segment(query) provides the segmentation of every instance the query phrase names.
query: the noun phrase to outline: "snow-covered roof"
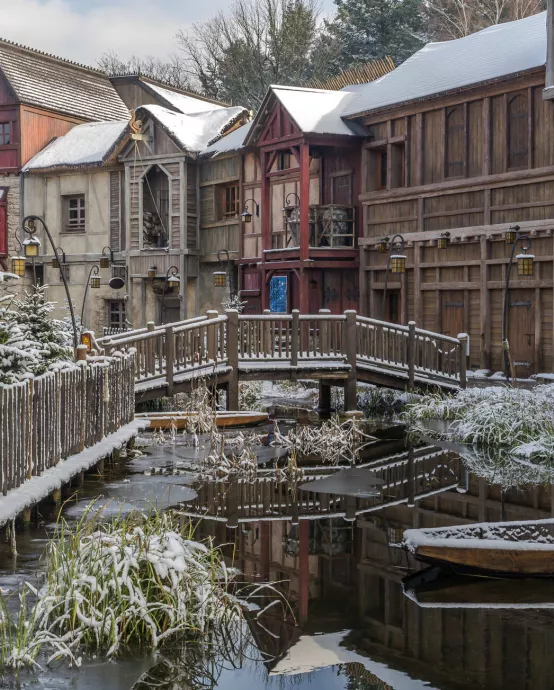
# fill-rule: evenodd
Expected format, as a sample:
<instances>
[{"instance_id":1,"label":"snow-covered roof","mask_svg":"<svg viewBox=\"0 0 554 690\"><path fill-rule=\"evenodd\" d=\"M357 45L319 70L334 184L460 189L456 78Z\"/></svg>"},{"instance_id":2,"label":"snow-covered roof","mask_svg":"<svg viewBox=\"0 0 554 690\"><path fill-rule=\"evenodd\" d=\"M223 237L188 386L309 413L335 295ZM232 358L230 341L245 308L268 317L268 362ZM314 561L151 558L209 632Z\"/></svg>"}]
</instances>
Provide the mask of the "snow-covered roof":
<instances>
[{"instance_id":1,"label":"snow-covered roof","mask_svg":"<svg viewBox=\"0 0 554 690\"><path fill-rule=\"evenodd\" d=\"M8 81L19 102L55 111L83 119L97 121L122 119L129 116L127 108L108 78L103 72L0 39L0 69Z\"/></svg>"},{"instance_id":2,"label":"snow-covered roof","mask_svg":"<svg viewBox=\"0 0 554 690\"><path fill-rule=\"evenodd\" d=\"M342 112L343 117L366 114L381 109L485 82L493 81L511 75L544 66L546 61L546 11L520 20L492 26L463 38L439 43L429 43L393 71L382 77L361 87L356 87L357 97L346 102Z\"/></svg>"},{"instance_id":3,"label":"snow-covered roof","mask_svg":"<svg viewBox=\"0 0 554 690\"><path fill-rule=\"evenodd\" d=\"M206 112L212 110L223 109L225 105L215 103L209 99L204 99L203 97L179 92L152 82L143 80L143 84L161 98L169 105L173 107L183 114L192 114L200 112Z\"/></svg>"},{"instance_id":4,"label":"snow-covered roof","mask_svg":"<svg viewBox=\"0 0 554 690\"><path fill-rule=\"evenodd\" d=\"M216 141L205 148L201 152L201 156L211 157L216 155L240 150L243 147L245 138L252 126L252 122L249 122L244 125L223 136Z\"/></svg>"},{"instance_id":5,"label":"snow-covered roof","mask_svg":"<svg viewBox=\"0 0 554 690\"><path fill-rule=\"evenodd\" d=\"M240 106L214 109L203 112L188 114L176 113L158 105L146 105L137 108L137 116L144 118L145 115L153 117L164 131L184 150L195 153L200 152L224 134L227 129L237 122L241 117L246 115L248 111Z\"/></svg>"},{"instance_id":6,"label":"snow-covered roof","mask_svg":"<svg viewBox=\"0 0 554 690\"><path fill-rule=\"evenodd\" d=\"M123 140L128 120L123 121L90 123L79 125L70 130L67 134L56 139L39 152L24 166L23 171L41 170L56 168L96 166L101 165L107 161L116 150L119 142Z\"/></svg>"},{"instance_id":7,"label":"snow-covered roof","mask_svg":"<svg viewBox=\"0 0 554 690\"><path fill-rule=\"evenodd\" d=\"M254 125L246 139L245 143L254 143L257 133L261 132L261 126L266 116L268 101L273 95L279 101L303 133L355 136L362 133L355 123L348 123L342 120L341 114L356 95L345 90L339 91L287 86L271 85L267 93L261 107L254 121Z\"/></svg>"}]
</instances>

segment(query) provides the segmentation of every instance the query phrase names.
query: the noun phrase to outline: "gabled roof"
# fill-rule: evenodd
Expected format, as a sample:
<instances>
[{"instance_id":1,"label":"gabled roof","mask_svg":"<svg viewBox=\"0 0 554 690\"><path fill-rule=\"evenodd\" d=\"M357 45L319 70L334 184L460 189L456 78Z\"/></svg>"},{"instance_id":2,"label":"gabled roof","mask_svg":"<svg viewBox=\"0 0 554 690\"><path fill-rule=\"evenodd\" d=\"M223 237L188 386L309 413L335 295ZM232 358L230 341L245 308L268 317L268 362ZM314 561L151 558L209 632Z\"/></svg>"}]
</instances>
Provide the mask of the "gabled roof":
<instances>
[{"instance_id":1,"label":"gabled roof","mask_svg":"<svg viewBox=\"0 0 554 690\"><path fill-rule=\"evenodd\" d=\"M546 61L546 11L536 15L512 22L495 25L460 39L437 43L429 43L393 71L377 80L356 89L358 94L356 98L346 102L342 113L344 117L355 117L402 104L501 79L544 66Z\"/></svg>"},{"instance_id":2,"label":"gabled roof","mask_svg":"<svg viewBox=\"0 0 554 690\"><path fill-rule=\"evenodd\" d=\"M141 81L147 89L153 91L155 95L164 101L164 105L175 109L184 114L196 113L200 111L205 111L220 109L227 107L222 103L218 103L210 99L191 93L184 92L160 85L153 81L141 78Z\"/></svg>"},{"instance_id":3,"label":"gabled roof","mask_svg":"<svg viewBox=\"0 0 554 690\"><path fill-rule=\"evenodd\" d=\"M125 140L128 133L128 120L107 122L89 123L76 126L63 136L57 138L34 156L23 168L23 172L67 168L95 167L100 166L112 160Z\"/></svg>"},{"instance_id":4,"label":"gabled roof","mask_svg":"<svg viewBox=\"0 0 554 690\"><path fill-rule=\"evenodd\" d=\"M249 122L223 136L213 143L203 149L200 153L203 157L212 157L224 153L230 153L236 151L238 151L243 148L245 138L252 126L252 122Z\"/></svg>"},{"instance_id":5,"label":"gabled roof","mask_svg":"<svg viewBox=\"0 0 554 690\"><path fill-rule=\"evenodd\" d=\"M354 123L347 123L342 120L342 113L349 103L354 99L355 95L345 90L339 91L287 86L272 86L268 89L249 134L246 138L245 144L253 144L260 133L266 118L272 99L276 99L285 109L301 131L306 134L361 136L363 131Z\"/></svg>"},{"instance_id":6,"label":"gabled roof","mask_svg":"<svg viewBox=\"0 0 554 690\"><path fill-rule=\"evenodd\" d=\"M158 124L183 151L194 154L198 153L225 134L227 130L248 114L247 110L239 106L234 107L222 108L188 114L177 113L157 105L145 105L136 109L137 118L144 119L146 115L152 117Z\"/></svg>"},{"instance_id":7,"label":"gabled roof","mask_svg":"<svg viewBox=\"0 0 554 690\"><path fill-rule=\"evenodd\" d=\"M129 112L106 75L100 71L0 39L0 71L4 74L19 102L85 120L115 120L129 118Z\"/></svg>"}]
</instances>

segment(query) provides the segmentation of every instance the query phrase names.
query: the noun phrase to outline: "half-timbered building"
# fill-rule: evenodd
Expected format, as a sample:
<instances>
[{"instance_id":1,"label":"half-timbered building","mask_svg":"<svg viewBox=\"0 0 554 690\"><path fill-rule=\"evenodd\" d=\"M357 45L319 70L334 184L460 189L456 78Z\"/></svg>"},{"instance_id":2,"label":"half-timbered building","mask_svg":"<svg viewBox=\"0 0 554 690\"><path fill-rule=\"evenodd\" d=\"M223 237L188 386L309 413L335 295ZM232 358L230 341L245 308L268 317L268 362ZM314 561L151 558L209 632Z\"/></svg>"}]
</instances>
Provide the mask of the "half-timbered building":
<instances>
[{"instance_id":1,"label":"half-timbered building","mask_svg":"<svg viewBox=\"0 0 554 690\"><path fill-rule=\"evenodd\" d=\"M535 255L533 275L521 276L513 265L508 303L508 338L517 375L524 376L553 369L553 350L554 105L544 95L547 46L546 12L521 20L492 27L458 40L429 44L388 75L359 89L356 99L348 104L342 116L367 128L369 135L364 142L360 202L363 208L360 243L360 306L362 313L404 323L413 319L421 327L455 336L462 331L470 334L470 367L498 370L502 368L502 329L504 293L511 248L505 232L515 225L531 239L530 253ZM405 242L406 273L386 273L392 238L399 233Z\"/></svg>"}]
</instances>

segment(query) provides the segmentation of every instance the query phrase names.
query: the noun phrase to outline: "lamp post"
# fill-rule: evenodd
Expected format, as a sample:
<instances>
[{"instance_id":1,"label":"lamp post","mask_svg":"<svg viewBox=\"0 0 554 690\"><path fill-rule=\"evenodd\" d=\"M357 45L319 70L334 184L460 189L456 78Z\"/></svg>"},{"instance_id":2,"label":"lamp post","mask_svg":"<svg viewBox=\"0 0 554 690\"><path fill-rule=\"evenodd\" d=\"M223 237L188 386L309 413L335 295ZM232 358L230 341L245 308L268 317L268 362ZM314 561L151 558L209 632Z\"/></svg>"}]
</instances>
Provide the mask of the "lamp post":
<instances>
[{"instance_id":1,"label":"lamp post","mask_svg":"<svg viewBox=\"0 0 554 690\"><path fill-rule=\"evenodd\" d=\"M100 259L100 268L109 268L114 261L114 253L111 247L107 246L102 249L102 255ZM108 250L108 254L105 254L106 250Z\"/></svg>"},{"instance_id":2,"label":"lamp post","mask_svg":"<svg viewBox=\"0 0 554 690\"><path fill-rule=\"evenodd\" d=\"M513 242L506 242L512 245L506 276L502 329L502 345L504 356L504 373L507 380L514 378L507 332L508 328L510 276L516 248L519 242L523 242L522 253L516 256L518 271L518 276L533 276L533 269L534 255L527 253L531 247L531 239L527 235L519 233L519 226L515 226L505 233L508 237L508 232L516 232Z\"/></svg>"},{"instance_id":3,"label":"lamp post","mask_svg":"<svg viewBox=\"0 0 554 690\"><path fill-rule=\"evenodd\" d=\"M299 245L298 238L299 215L293 222L291 219L292 212L300 206L300 196L295 192L289 192L285 199L285 205L282 210L286 225L290 229L290 233L295 247ZM293 206L289 202L289 197L292 196L296 198L296 202ZM285 241L288 245L286 238Z\"/></svg>"},{"instance_id":4,"label":"lamp post","mask_svg":"<svg viewBox=\"0 0 554 690\"><path fill-rule=\"evenodd\" d=\"M89 286L94 289L100 288L100 278L98 277L100 270L98 265L93 265L90 270L88 276L85 288L81 311L81 325L85 324L84 323L84 311L86 303L88 292Z\"/></svg>"},{"instance_id":5,"label":"lamp post","mask_svg":"<svg viewBox=\"0 0 554 690\"><path fill-rule=\"evenodd\" d=\"M51 262L51 267L61 269L64 264L65 266L66 262L66 256L64 251L61 247L57 247L56 250L57 252L61 252L62 258L61 264L58 260L57 256L54 256L54 257Z\"/></svg>"},{"instance_id":6,"label":"lamp post","mask_svg":"<svg viewBox=\"0 0 554 690\"><path fill-rule=\"evenodd\" d=\"M54 254L56 260L60 263L60 258L49 230L43 219L35 215L28 215L23 220L23 230L33 238L36 231L36 221L40 222L47 237L52 247ZM66 278L62 270L61 275L62 281L64 286L69 307L73 330L74 347L76 350L79 343L78 334L74 311L70 293Z\"/></svg>"},{"instance_id":7,"label":"lamp post","mask_svg":"<svg viewBox=\"0 0 554 690\"><path fill-rule=\"evenodd\" d=\"M230 296L233 297L235 294L234 278L229 251L226 249L221 249L216 253L220 264L220 268L222 268L223 261L221 257L223 253L226 257L226 271L221 270L214 272L214 287L225 287L228 279Z\"/></svg>"},{"instance_id":8,"label":"lamp post","mask_svg":"<svg viewBox=\"0 0 554 690\"><path fill-rule=\"evenodd\" d=\"M404 274L406 269L406 257L403 253L405 245L405 241L402 235L396 234L391 238L389 245L389 253L387 261L385 276L385 282L383 294L383 305L382 312L384 321L385 320L386 310L386 302L389 272L396 274Z\"/></svg>"},{"instance_id":9,"label":"lamp post","mask_svg":"<svg viewBox=\"0 0 554 690\"><path fill-rule=\"evenodd\" d=\"M164 311L165 307L165 296L168 288L172 288L178 286L180 283L180 279L178 275L178 268L175 266L171 266L166 270L165 282L163 291L162 296L162 322L165 315Z\"/></svg>"},{"instance_id":10,"label":"lamp post","mask_svg":"<svg viewBox=\"0 0 554 690\"><path fill-rule=\"evenodd\" d=\"M252 198L250 198L244 201L244 210L241 216L244 223L252 223L252 214L248 206L248 202L253 202L254 206L256 217L259 217L259 204Z\"/></svg>"}]
</instances>

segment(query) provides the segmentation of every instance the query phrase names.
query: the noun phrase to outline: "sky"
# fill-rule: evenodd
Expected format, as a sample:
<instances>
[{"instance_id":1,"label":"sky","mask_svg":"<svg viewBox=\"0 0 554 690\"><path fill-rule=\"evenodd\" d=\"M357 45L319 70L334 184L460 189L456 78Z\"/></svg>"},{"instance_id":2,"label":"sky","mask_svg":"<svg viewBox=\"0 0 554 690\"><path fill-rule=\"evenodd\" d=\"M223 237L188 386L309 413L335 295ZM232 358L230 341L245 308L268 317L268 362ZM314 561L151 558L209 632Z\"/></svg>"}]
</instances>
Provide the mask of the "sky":
<instances>
[{"instance_id":1,"label":"sky","mask_svg":"<svg viewBox=\"0 0 554 690\"><path fill-rule=\"evenodd\" d=\"M124 59L134 54L139 56L150 55L164 57L177 50L174 36L179 29L185 29L193 23L209 19L218 11L227 9L233 0L0 0L0 37L79 62L95 66L102 54L111 50ZM334 6L332 0L323 0L323 13L332 12Z\"/></svg>"}]
</instances>

